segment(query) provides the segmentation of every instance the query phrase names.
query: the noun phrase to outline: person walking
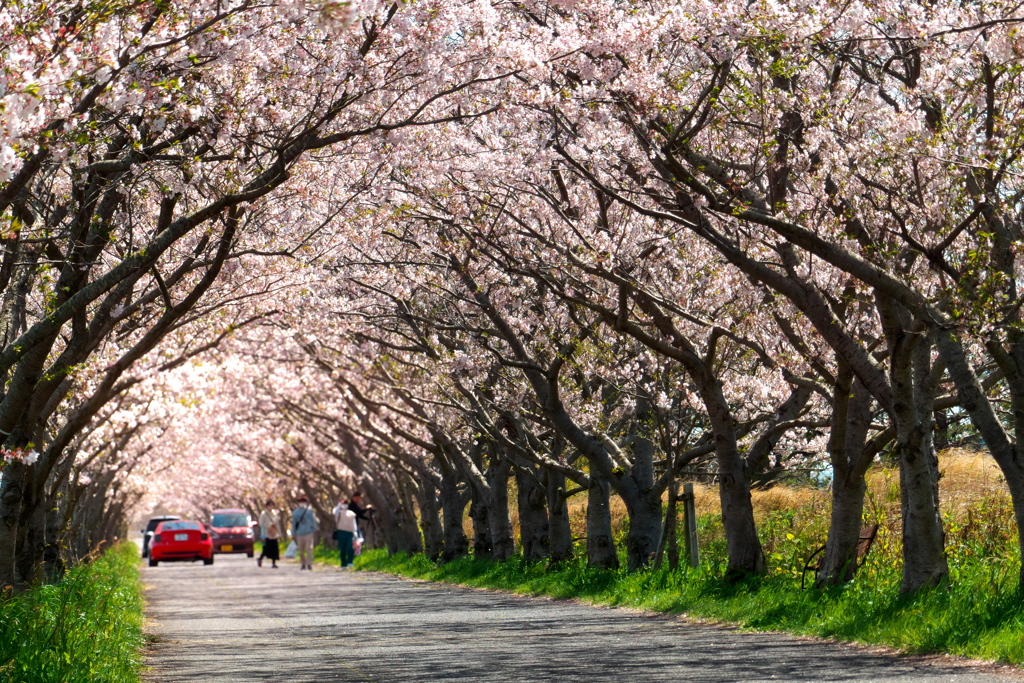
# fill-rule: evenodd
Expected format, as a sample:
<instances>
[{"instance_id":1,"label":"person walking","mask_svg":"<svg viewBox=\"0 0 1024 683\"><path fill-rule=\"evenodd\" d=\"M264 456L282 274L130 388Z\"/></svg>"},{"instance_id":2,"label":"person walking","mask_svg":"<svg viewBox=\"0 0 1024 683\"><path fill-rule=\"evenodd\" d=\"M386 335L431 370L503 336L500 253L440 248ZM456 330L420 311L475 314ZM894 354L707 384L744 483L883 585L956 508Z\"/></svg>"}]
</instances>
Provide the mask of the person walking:
<instances>
[{"instance_id":1,"label":"person walking","mask_svg":"<svg viewBox=\"0 0 1024 683\"><path fill-rule=\"evenodd\" d=\"M280 514L274 507L273 501L268 499L265 503L265 508L259 517L259 523L263 544L260 556L256 559L258 566L262 567L263 558L269 558L272 562L272 568L278 568L276 563L280 558L279 541L281 537L280 524Z\"/></svg>"},{"instance_id":2,"label":"person walking","mask_svg":"<svg viewBox=\"0 0 1024 683\"><path fill-rule=\"evenodd\" d=\"M297 500L298 505L292 513L292 535L296 543L302 570L312 570L312 563L314 540L315 533L318 527L318 521L305 495L300 495Z\"/></svg>"},{"instance_id":3,"label":"person walking","mask_svg":"<svg viewBox=\"0 0 1024 683\"><path fill-rule=\"evenodd\" d=\"M349 508L343 497L334 511L335 535L338 543L340 558L340 565L342 569L348 569L353 565L354 557L354 538L358 530L356 513Z\"/></svg>"}]
</instances>

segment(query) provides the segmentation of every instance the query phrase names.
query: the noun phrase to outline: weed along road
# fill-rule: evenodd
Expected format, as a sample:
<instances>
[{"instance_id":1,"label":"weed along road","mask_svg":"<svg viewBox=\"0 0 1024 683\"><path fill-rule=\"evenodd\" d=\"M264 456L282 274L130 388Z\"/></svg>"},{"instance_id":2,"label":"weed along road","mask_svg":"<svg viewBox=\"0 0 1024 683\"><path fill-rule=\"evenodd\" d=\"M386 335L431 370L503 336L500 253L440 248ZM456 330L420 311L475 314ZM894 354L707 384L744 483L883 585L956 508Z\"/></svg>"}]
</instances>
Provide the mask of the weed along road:
<instances>
[{"instance_id":1,"label":"weed along road","mask_svg":"<svg viewBox=\"0 0 1024 683\"><path fill-rule=\"evenodd\" d=\"M889 681L994 683L1015 680L996 673L960 665L875 654L863 649L771 634L748 633L626 611L472 590L331 568L301 573L295 565L261 569L244 557L218 556L214 565L169 564L143 570L151 639L146 680L152 683L286 681L290 683L426 681L690 681L710 683L745 681Z\"/></svg>"}]
</instances>

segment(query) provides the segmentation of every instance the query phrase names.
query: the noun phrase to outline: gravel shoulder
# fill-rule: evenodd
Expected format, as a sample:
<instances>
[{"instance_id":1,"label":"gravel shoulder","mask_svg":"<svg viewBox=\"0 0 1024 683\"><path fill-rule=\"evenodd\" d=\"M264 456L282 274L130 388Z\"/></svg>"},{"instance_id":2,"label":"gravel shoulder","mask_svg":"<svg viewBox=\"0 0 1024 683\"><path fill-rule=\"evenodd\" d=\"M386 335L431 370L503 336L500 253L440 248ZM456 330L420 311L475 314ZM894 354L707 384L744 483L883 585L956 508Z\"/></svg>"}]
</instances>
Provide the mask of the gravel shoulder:
<instances>
[{"instance_id":1,"label":"gravel shoulder","mask_svg":"<svg viewBox=\"0 0 1024 683\"><path fill-rule=\"evenodd\" d=\"M344 572L328 567L305 573L292 564L260 568L243 556L217 556L215 564L168 564L142 570L148 604L150 646L147 653L148 683L287 681L294 683L334 681L691 681L703 683L731 683L741 681L885 681L1002 683L1023 680L1009 670L939 658L900 657L883 651L773 633L748 633L724 626L689 623L674 617L456 587L365 572Z\"/></svg>"}]
</instances>

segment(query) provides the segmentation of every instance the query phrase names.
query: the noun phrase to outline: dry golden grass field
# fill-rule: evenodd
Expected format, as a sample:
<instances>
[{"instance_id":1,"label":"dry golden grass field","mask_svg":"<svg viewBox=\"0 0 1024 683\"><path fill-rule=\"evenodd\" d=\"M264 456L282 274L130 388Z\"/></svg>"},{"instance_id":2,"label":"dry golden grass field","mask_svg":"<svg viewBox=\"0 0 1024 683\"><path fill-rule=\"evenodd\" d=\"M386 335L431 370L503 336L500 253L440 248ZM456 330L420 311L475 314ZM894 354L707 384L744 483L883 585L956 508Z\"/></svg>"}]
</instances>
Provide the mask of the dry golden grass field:
<instances>
[{"instance_id":1,"label":"dry golden grass field","mask_svg":"<svg viewBox=\"0 0 1024 683\"><path fill-rule=\"evenodd\" d=\"M961 449L950 449L940 454L940 500L947 536L947 546L951 556L977 554L1004 553L1015 545L1016 535L1010 498L999 469L988 453ZM793 572L806 556L825 541L829 524L830 492L827 487L814 488L777 485L752 492L753 505L764 547L777 570ZM864 525L879 523L879 531L871 553L892 557L900 554L900 512L899 469L877 465L869 472L864 514ZM695 483L695 504L698 515L701 547L723 542L719 522L720 506L717 489L714 485ZM587 499L586 493L578 493L568 500L574 537L582 539L586 536L585 522ZM613 530L618 538L625 533L627 518L624 503L614 494L611 500ZM513 523L518 536L518 518L514 489L510 492ZM466 518L466 529L471 538L471 521Z\"/></svg>"}]
</instances>

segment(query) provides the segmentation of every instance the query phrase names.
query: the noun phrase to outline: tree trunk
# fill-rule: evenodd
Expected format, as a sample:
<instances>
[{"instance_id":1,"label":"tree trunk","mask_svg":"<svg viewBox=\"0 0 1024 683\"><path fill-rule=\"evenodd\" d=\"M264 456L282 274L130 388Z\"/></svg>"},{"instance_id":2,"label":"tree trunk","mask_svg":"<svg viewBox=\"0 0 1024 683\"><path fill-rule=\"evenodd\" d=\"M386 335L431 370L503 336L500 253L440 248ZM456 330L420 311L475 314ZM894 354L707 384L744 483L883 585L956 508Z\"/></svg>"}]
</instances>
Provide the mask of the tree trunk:
<instances>
[{"instance_id":1,"label":"tree trunk","mask_svg":"<svg viewBox=\"0 0 1024 683\"><path fill-rule=\"evenodd\" d=\"M443 514L444 534L443 550L441 558L445 563L464 556L468 553L469 542L464 530L463 521L466 503L466 499L458 487L458 482L452 472L442 473L442 481L440 491Z\"/></svg>"},{"instance_id":2,"label":"tree trunk","mask_svg":"<svg viewBox=\"0 0 1024 683\"><path fill-rule=\"evenodd\" d=\"M938 502L938 463L932 444L930 430L919 425L906 443L899 446L903 543L903 577L900 589L901 593L913 592L923 587L937 585L948 579L949 570L944 550L944 536Z\"/></svg>"},{"instance_id":3,"label":"tree trunk","mask_svg":"<svg viewBox=\"0 0 1024 683\"><path fill-rule=\"evenodd\" d=\"M561 562L570 559L574 553L572 534L567 504L565 485L566 480L563 474L549 470L545 470L544 478L549 516L549 548L551 560L555 562Z\"/></svg>"},{"instance_id":4,"label":"tree trunk","mask_svg":"<svg viewBox=\"0 0 1024 683\"><path fill-rule=\"evenodd\" d=\"M627 565L631 571L647 566L652 559L657 550L662 530L663 517L660 497L639 493L632 495L622 495L627 508L629 530L626 537Z\"/></svg>"},{"instance_id":5,"label":"tree trunk","mask_svg":"<svg viewBox=\"0 0 1024 683\"><path fill-rule=\"evenodd\" d=\"M866 487L865 478L861 476L852 480L833 480L831 521L824 555L816 581L818 587L837 585L853 579L856 571L857 558L856 554L862 521L864 497Z\"/></svg>"},{"instance_id":6,"label":"tree trunk","mask_svg":"<svg viewBox=\"0 0 1024 683\"><path fill-rule=\"evenodd\" d=\"M668 521L665 544L668 561L668 568L673 571L678 570L680 559L678 537L677 533L678 527L678 499L673 494L671 502L671 510L666 513ZM673 481L673 490L676 485Z\"/></svg>"},{"instance_id":7,"label":"tree trunk","mask_svg":"<svg viewBox=\"0 0 1024 683\"><path fill-rule=\"evenodd\" d=\"M66 570L62 549L64 538L66 534L66 526L64 514L68 493L68 487L65 482L59 489L57 504L51 505L46 515L45 544L43 557L45 580L49 583L55 583L63 577Z\"/></svg>"},{"instance_id":8,"label":"tree trunk","mask_svg":"<svg viewBox=\"0 0 1024 683\"><path fill-rule=\"evenodd\" d=\"M509 510L508 489L508 481L512 465L508 459L503 457L490 467L487 474L490 499L486 507L491 544L492 558L496 561L505 561L515 553L514 534Z\"/></svg>"},{"instance_id":9,"label":"tree trunk","mask_svg":"<svg viewBox=\"0 0 1024 683\"><path fill-rule=\"evenodd\" d=\"M424 481L418 485L419 520L424 541L425 552L432 561L437 561L441 556L444 545L444 533L441 521L439 501L437 491L432 483Z\"/></svg>"},{"instance_id":10,"label":"tree trunk","mask_svg":"<svg viewBox=\"0 0 1024 683\"><path fill-rule=\"evenodd\" d=\"M397 552L403 552L410 556L424 551L419 527L416 519L414 502L416 494L411 483L403 473L397 473L396 478L397 490L399 501L395 514L396 520Z\"/></svg>"},{"instance_id":11,"label":"tree trunk","mask_svg":"<svg viewBox=\"0 0 1024 683\"><path fill-rule=\"evenodd\" d=\"M724 470L720 469L720 498L722 509L723 526L725 530L729 560L726 575L726 580L735 580L751 574L763 574L766 570L765 558L757 534L754 522L750 490L740 469L730 466Z\"/></svg>"},{"instance_id":12,"label":"tree trunk","mask_svg":"<svg viewBox=\"0 0 1024 683\"><path fill-rule=\"evenodd\" d=\"M588 491L587 524L587 544L588 566L613 569L618 568L619 563L613 540L609 502L610 488L607 482L603 481L592 475L591 480L591 485Z\"/></svg>"},{"instance_id":13,"label":"tree trunk","mask_svg":"<svg viewBox=\"0 0 1024 683\"><path fill-rule=\"evenodd\" d=\"M933 411L933 420L935 425L934 436L934 445L936 452L942 452L949 447L949 419L946 409Z\"/></svg>"},{"instance_id":14,"label":"tree trunk","mask_svg":"<svg viewBox=\"0 0 1024 683\"><path fill-rule=\"evenodd\" d=\"M414 519L410 520L403 513L403 520L397 531L395 547L397 552L412 555L418 554L424 551L419 529Z\"/></svg>"},{"instance_id":15,"label":"tree trunk","mask_svg":"<svg viewBox=\"0 0 1024 683\"><path fill-rule=\"evenodd\" d=\"M19 525L19 543L17 551L16 572L22 580L32 585L39 585L44 581L43 564L46 541L45 536L47 513L48 506L41 501L38 496L33 495L30 505L24 507L21 521Z\"/></svg>"},{"instance_id":16,"label":"tree trunk","mask_svg":"<svg viewBox=\"0 0 1024 683\"><path fill-rule=\"evenodd\" d=\"M856 572L856 551L859 540L866 483L865 475L875 455L875 449L869 449L865 443L871 424L871 395L860 381L854 381L853 371L840 360L833 395L833 407L828 448L833 469L832 502L829 532L825 551L816 579L816 586L821 587L841 584L852 579Z\"/></svg>"},{"instance_id":17,"label":"tree trunk","mask_svg":"<svg viewBox=\"0 0 1024 683\"><path fill-rule=\"evenodd\" d=\"M524 559L531 561L543 559L549 556L550 533L545 492L538 480L541 475L540 469L534 466L516 468L516 479L518 491L518 498L517 502L520 526L520 542Z\"/></svg>"},{"instance_id":18,"label":"tree trunk","mask_svg":"<svg viewBox=\"0 0 1024 683\"><path fill-rule=\"evenodd\" d=\"M493 555L493 547L490 524L491 520L487 502L478 492L473 492L471 497L469 513L473 528L473 554L475 558L482 558L491 559Z\"/></svg>"},{"instance_id":19,"label":"tree trunk","mask_svg":"<svg viewBox=\"0 0 1024 683\"><path fill-rule=\"evenodd\" d=\"M764 574L767 570L767 564L757 532L754 518L748 478L745 469L745 462L739 451L735 427L735 421L720 380L699 366L689 368L691 378L698 379L698 389L709 416L715 439L717 461L719 473L719 491L724 533L726 537L728 561L725 577L728 582L749 576Z\"/></svg>"},{"instance_id":20,"label":"tree trunk","mask_svg":"<svg viewBox=\"0 0 1024 683\"><path fill-rule=\"evenodd\" d=\"M646 433L654 418L647 398L642 391L636 399L636 409L631 428L631 437L632 466L628 474L619 475L619 484L616 488L626 505L629 523L626 541L628 567L632 571L648 565L657 551L662 531L662 508L660 495L651 494L654 483L653 465L656 446Z\"/></svg>"},{"instance_id":21,"label":"tree trunk","mask_svg":"<svg viewBox=\"0 0 1024 683\"><path fill-rule=\"evenodd\" d=\"M20 522L22 515L22 502L27 466L14 463L7 466L0 481L0 590L9 586L14 586L19 582L16 570L16 556Z\"/></svg>"},{"instance_id":22,"label":"tree trunk","mask_svg":"<svg viewBox=\"0 0 1024 683\"><path fill-rule=\"evenodd\" d=\"M949 571L944 549L944 535L939 508L938 489L938 464L932 438L932 418L936 381L932 378L931 339L928 335L912 333L897 329L886 332L890 339L890 367L894 400L893 417L897 432L896 452L899 457L900 469L903 552L903 576L899 592L909 593L927 586L938 585L948 579Z\"/></svg>"}]
</instances>

